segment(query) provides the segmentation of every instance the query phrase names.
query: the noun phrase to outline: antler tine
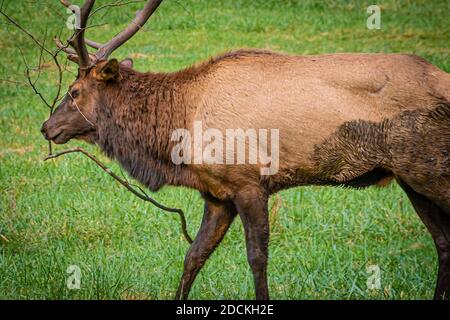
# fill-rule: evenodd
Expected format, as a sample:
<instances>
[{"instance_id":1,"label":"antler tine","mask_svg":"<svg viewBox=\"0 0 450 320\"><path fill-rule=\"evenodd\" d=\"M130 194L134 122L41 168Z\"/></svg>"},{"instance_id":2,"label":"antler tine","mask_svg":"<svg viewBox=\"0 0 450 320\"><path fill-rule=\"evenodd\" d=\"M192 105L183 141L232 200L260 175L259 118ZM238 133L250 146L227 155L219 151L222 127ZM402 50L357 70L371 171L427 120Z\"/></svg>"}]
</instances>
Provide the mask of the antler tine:
<instances>
[{"instance_id":1,"label":"antler tine","mask_svg":"<svg viewBox=\"0 0 450 320\"><path fill-rule=\"evenodd\" d=\"M77 62L81 68L86 68L97 61L107 59L111 53L131 38L136 32L140 30L150 17L154 13L163 0L149 0L146 4L143 9L137 12L136 16L130 24L122 31L105 44L98 43L85 38L84 35L90 13L96 0L86 0L84 4L80 9L76 31L68 41L69 45L75 50L72 50L63 45L59 39L54 39L58 48L67 53L70 59ZM67 0L59 0L66 7L72 9L72 4ZM95 54L88 54L87 45L98 50Z\"/></svg>"},{"instance_id":2,"label":"antler tine","mask_svg":"<svg viewBox=\"0 0 450 320\"><path fill-rule=\"evenodd\" d=\"M65 0L60 0L61 4L62 4L66 7L68 8L72 5L71 4L69 1Z\"/></svg>"},{"instance_id":3,"label":"antler tine","mask_svg":"<svg viewBox=\"0 0 450 320\"><path fill-rule=\"evenodd\" d=\"M77 61L81 69L82 68L88 67L91 63L90 55L87 49L86 44L84 37L85 30L87 25L88 18L91 11L96 0L86 0L82 7L80 8L79 17L77 17L77 25L74 33L68 42L74 49L78 57ZM72 4L67 0L59 0L65 7L71 8ZM64 50L65 52L70 54L74 57L73 53Z\"/></svg>"},{"instance_id":4,"label":"antler tine","mask_svg":"<svg viewBox=\"0 0 450 320\"><path fill-rule=\"evenodd\" d=\"M55 37L54 40L55 43L59 50L60 50L68 54L76 54L75 50L69 48L67 44L65 46L62 42L58 37Z\"/></svg>"},{"instance_id":5,"label":"antler tine","mask_svg":"<svg viewBox=\"0 0 450 320\"><path fill-rule=\"evenodd\" d=\"M100 60L107 59L112 52L128 40L138 31L139 31L150 17L156 10L162 1L163 0L149 0L146 4L143 10L139 11L134 20L120 33L105 44L101 46L95 55L99 61Z\"/></svg>"},{"instance_id":6,"label":"antler tine","mask_svg":"<svg viewBox=\"0 0 450 320\"><path fill-rule=\"evenodd\" d=\"M99 49L104 45L102 44L85 38L85 43L89 46L95 49Z\"/></svg>"}]
</instances>

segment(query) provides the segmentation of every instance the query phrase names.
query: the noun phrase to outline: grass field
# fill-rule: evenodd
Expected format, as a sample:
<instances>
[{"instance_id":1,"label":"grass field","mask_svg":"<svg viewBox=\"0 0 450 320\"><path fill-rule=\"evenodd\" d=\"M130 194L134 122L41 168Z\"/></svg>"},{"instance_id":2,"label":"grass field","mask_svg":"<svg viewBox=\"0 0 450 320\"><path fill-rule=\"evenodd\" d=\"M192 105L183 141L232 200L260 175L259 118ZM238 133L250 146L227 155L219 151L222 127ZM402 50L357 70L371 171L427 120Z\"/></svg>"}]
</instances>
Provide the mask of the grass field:
<instances>
[{"instance_id":1,"label":"grass field","mask_svg":"<svg viewBox=\"0 0 450 320\"><path fill-rule=\"evenodd\" d=\"M177 216L160 211L128 193L85 157L76 154L43 163L48 146L38 131L49 112L24 83L20 46L30 66L38 63L39 51L26 36L6 24L2 17L0 38L0 299L173 299L181 274L184 255L189 247L181 235ZM270 210L271 232L269 268L269 284L272 299L428 299L432 297L437 266L434 243L396 183L384 188L370 188L362 191L312 187L291 189L273 197ZM336 52L402 52L418 54L450 73L450 1L381 1L381 30L368 30L366 25L368 1L290 1L284 0L165 1L146 28L115 54L117 58L133 57L137 70L174 71L232 48L249 47L266 48L299 54L312 54ZM190 295L191 299L254 298L253 281L246 259L242 223L237 219L221 245L209 260L197 279ZM57 1L17 1L5 0L2 8L50 46L52 37L63 29L63 38L71 34L64 26L68 15ZM195 236L202 214L202 203L197 192L181 188L166 187L154 196L165 204L185 209L189 230ZM127 25L140 3L98 13L92 23L100 26L88 30L88 37L103 42ZM55 90L55 69L49 62L39 77L39 88L50 98ZM81 289L69 290L66 284L70 264L81 268ZM377 265L381 270L381 289L367 290L369 265ZM70 146L82 145L106 161L113 170L120 172L116 164L105 159L95 147L72 140ZM65 88L75 77L68 71L65 75ZM74 66L69 64L69 71L75 72Z\"/></svg>"}]
</instances>

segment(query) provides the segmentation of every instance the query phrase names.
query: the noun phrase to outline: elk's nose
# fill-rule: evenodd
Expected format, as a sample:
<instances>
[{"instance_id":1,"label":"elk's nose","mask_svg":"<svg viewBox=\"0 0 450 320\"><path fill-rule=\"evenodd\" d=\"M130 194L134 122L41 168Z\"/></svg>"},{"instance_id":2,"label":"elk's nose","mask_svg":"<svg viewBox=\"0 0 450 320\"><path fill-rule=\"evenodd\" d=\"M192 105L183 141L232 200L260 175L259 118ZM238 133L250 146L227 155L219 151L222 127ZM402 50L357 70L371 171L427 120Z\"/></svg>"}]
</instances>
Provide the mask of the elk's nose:
<instances>
[{"instance_id":1,"label":"elk's nose","mask_svg":"<svg viewBox=\"0 0 450 320\"><path fill-rule=\"evenodd\" d=\"M47 130L46 126L46 122L44 122L40 130L40 131L45 138L46 136Z\"/></svg>"}]
</instances>

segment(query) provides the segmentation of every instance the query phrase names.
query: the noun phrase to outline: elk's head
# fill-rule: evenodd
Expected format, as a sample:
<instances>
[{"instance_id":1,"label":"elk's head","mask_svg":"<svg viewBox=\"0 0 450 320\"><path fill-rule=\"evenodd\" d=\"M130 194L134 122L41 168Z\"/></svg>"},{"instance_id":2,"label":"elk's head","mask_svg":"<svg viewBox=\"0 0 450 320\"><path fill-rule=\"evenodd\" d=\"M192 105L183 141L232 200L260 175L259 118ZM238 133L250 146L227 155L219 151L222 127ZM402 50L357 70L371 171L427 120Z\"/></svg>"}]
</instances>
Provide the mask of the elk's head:
<instances>
[{"instance_id":1,"label":"elk's head","mask_svg":"<svg viewBox=\"0 0 450 320\"><path fill-rule=\"evenodd\" d=\"M87 25L87 21L94 4L95 0L86 0L84 4L79 11L75 10L77 21L77 28L68 42L71 48L63 44L59 39L55 39L56 44L60 49L68 54L68 58L79 65L78 75L75 81L70 85L67 93L55 111L48 120L43 123L41 131L45 138L59 144L63 144L73 138L81 139L94 143L97 135L96 112L102 91L109 85L115 81L120 81L119 72L121 66L132 67L132 61L127 59L119 63L116 59L107 60L111 53L134 35L145 23L163 0L154 0L148 1L143 9L138 12L134 20L120 33L105 44L101 44L85 39L84 35ZM61 0L62 4L69 8L74 8L67 0ZM97 49L95 53L88 53L87 46Z\"/></svg>"}]
</instances>

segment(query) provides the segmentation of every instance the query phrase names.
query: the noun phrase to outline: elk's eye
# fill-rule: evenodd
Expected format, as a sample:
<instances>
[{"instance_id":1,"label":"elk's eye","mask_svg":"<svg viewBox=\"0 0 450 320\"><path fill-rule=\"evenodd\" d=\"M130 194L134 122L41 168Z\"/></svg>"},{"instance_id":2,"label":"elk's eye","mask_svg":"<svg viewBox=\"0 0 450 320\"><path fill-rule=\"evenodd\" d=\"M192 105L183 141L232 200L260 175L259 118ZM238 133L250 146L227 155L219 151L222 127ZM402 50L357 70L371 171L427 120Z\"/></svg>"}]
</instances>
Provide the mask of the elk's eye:
<instances>
[{"instance_id":1,"label":"elk's eye","mask_svg":"<svg viewBox=\"0 0 450 320\"><path fill-rule=\"evenodd\" d=\"M77 98L78 97L80 93L79 90L75 90L77 89L73 90L72 90L70 94L73 99Z\"/></svg>"}]
</instances>

